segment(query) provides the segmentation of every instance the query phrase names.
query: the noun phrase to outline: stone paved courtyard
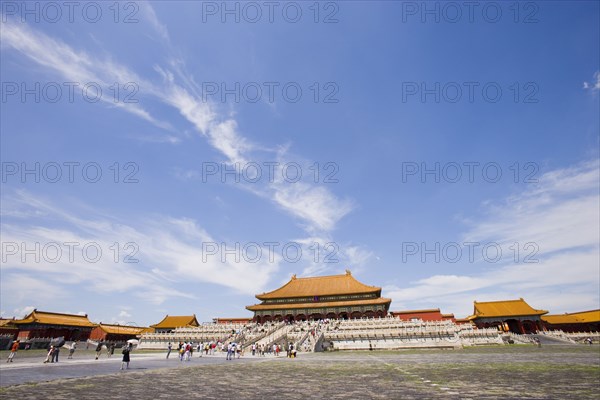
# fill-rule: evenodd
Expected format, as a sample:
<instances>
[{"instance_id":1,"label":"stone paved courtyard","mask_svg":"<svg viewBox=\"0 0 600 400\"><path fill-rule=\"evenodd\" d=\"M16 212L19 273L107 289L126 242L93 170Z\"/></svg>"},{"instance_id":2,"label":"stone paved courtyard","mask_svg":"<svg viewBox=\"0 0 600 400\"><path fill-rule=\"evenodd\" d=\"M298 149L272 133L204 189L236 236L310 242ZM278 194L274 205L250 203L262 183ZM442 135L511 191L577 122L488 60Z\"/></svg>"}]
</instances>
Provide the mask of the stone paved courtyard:
<instances>
[{"instance_id":1,"label":"stone paved courtyard","mask_svg":"<svg viewBox=\"0 0 600 400\"><path fill-rule=\"evenodd\" d=\"M40 382L5 386L0 389L0 399L145 399L149 398L262 399L278 398L293 399L437 399L600 399L600 346L545 346L541 348L530 346L512 346L451 350L420 350L389 352L345 352L305 354L296 359L267 357L263 358L253 357L226 362L222 355L195 360L183 366L176 360L163 361L163 354L139 354L132 359L137 369L118 371L118 359L103 363L110 369L98 367L91 361L83 363L87 377L64 379L58 371L50 382L38 374ZM38 365L16 368L0 367L0 374L31 373L34 377Z\"/></svg>"}]
</instances>

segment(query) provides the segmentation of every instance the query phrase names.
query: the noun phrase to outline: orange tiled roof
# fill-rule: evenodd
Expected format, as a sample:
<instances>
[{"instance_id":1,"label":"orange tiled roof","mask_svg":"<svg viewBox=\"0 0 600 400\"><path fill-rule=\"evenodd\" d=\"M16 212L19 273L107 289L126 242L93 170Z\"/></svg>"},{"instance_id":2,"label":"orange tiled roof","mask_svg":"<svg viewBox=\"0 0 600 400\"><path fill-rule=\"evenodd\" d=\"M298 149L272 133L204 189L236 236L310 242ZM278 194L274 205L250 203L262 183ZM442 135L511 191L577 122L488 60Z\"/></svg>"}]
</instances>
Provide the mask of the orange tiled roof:
<instances>
[{"instance_id":1,"label":"orange tiled roof","mask_svg":"<svg viewBox=\"0 0 600 400\"><path fill-rule=\"evenodd\" d=\"M88 319L87 314L85 315L68 314L48 312L38 311L35 309L31 313L21 320L15 320L14 323L18 325L23 324L37 323L41 324L54 325L75 326L90 327L97 326Z\"/></svg>"},{"instance_id":2,"label":"orange tiled roof","mask_svg":"<svg viewBox=\"0 0 600 400\"><path fill-rule=\"evenodd\" d=\"M307 297L333 295L357 294L377 292L381 290L381 287L369 286L357 281L347 269L346 274L316 277L298 278L294 274L289 282L274 291L257 295L255 296L260 300L283 298Z\"/></svg>"},{"instance_id":3,"label":"orange tiled roof","mask_svg":"<svg viewBox=\"0 0 600 400\"><path fill-rule=\"evenodd\" d=\"M495 317L514 316L542 315L548 313L548 311L534 309L521 298L517 300L494 301L486 302L474 302L474 314L468 319Z\"/></svg>"},{"instance_id":4,"label":"orange tiled roof","mask_svg":"<svg viewBox=\"0 0 600 400\"><path fill-rule=\"evenodd\" d=\"M14 323L15 321L15 319L8 319L0 318L0 327L8 328L12 328L16 327Z\"/></svg>"},{"instance_id":5,"label":"orange tiled roof","mask_svg":"<svg viewBox=\"0 0 600 400\"><path fill-rule=\"evenodd\" d=\"M200 326L196 318L195 314L191 316L171 316L167 315L163 320L156 324L150 326L151 328L160 329L176 328L180 327L193 326Z\"/></svg>"},{"instance_id":6,"label":"orange tiled roof","mask_svg":"<svg viewBox=\"0 0 600 400\"><path fill-rule=\"evenodd\" d=\"M381 298L348 301L330 302L320 302L277 304L261 304L249 306L245 308L251 311L267 310L290 309L318 308L325 307L342 307L366 305L370 305L387 304L391 303L391 299L379 297Z\"/></svg>"},{"instance_id":7,"label":"orange tiled roof","mask_svg":"<svg viewBox=\"0 0 600 400\"><path fill-rule=\"evenodd\" d=\"M132 335L130 334L136 335L140 334L148 328L144 327L139 327L122 325L106 324L101 323L99 326L103 331L109 334L125 334Z\"/></svg>"},{"instance_id":8,"label":"orange tiled roof","mask_svg":"<svg viewBox=\"0 0 600 400\"><path fill-rule=\"evenodd\" d=\"M552 315L546 315L542 317L543 320L551 324L562 324L585 323L596 323L600 322L600 309L596 310L593 310L573 313L569 313Z\"/></svg>"}]
</instances>

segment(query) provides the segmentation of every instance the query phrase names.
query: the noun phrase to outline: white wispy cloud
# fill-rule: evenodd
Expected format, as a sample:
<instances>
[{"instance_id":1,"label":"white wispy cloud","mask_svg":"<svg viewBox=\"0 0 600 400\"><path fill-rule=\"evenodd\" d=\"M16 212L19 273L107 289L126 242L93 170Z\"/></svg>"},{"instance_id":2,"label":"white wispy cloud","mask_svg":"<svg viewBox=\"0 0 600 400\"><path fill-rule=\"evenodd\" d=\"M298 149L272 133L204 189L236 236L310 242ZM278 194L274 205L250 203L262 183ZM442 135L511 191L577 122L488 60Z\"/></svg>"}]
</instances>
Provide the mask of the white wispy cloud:
<instances>
[{"instance_id":1,"label":"white wispy cloud","mask_svg":"<svg viewBox=\"0 0 600 400\"><path fill-rule=\"evenodd\" d=\"M148 21L151 25L155 32L157 32L162 40L166 42L170 42L170 39L167 27L160 22L154 10L148 1L142 1L137 3L141 12L141 15L145 21Z\"/></svg>"},{"instance_id":2,"label":"white wispy cloud","mask_svg":"<svg viewBox=\"0 0 600 400\"><path fill-rule=\"evenodd\" d=\"M69 204L69 207L62 208L49 201L37 198L27 192L20 191L8 198L6 204L18 205L23 208L36 209L45 217L2 220L3 250L9 250L8 243L20 244L24 243L27 249L33 249L38 242L41 249L49 243L78 243L71 260L68 245L60 246L63 254L57 258L51 245L49 253L39 252L38 260L32 255L22 257L21 246L16 255L2 254L6 259L2 266L3 295L16 296L18 301L33 299L43 302L65 296L62 286L82 287L101 293L130 293L152 304L159 304L170 298L178 297L192 299L195 295L180 291L177 286L182 283L201 282L223 286L244 294L253 294L265 289L271 275L278 269L281 257L276 255L272 261L262 258L256 262L249 262L242 258L238 261L230 257L224 262L218 253L209 257L202 243L220 243L191 219L175 219L158 215L148 221L140 221L124 224L114 217ZM88 261L97 257L94 250L87 259L82 254L83 244L95 243L92 249L99 247L103 253L98 261ZM128 254L139 261L135 263L123 262ZM58 261L49 263L49 259Z\"/></svg>"},{"instance_id":3,"label":"white wispy cloud","mask_svg":"<svg viewBox=\"0 0 600 400\"><path fill-rule=\"evenodd\" d=\"M482 272L466 275L436 275L418 280L407 287L387 286L386 293L395 300L395 308L428 308L439 305L464 316L471 312L473 299L481 301L523 297L537 307L549 309L553 312L564 312L600 307L598 288L600 284L600 200L598 192L600 185L599 161L595 160L572 167L551 171L540 177L539 183L520 194L509 197L505 202L488 204L488 213L478 221L472 222L462 241L485 243L492 242L500 244L508 256L494 264L481 260L473 264ZM524 244L530 242L537 243L538 249L532 260L539 262L524 262L525 253L520 255L514 263L514 252L507 247L514 243Z\"/></svg>"},{"instance_id":4,"label":"white wispy cloud","mask_svg":"<svg viewBox=\"0 0 600 400\"><path fill-rule=\"evenodd\" d=\"M6 199L1 211L3 216L18 218L29 223L4 224L3 229L9 241L46 242L53 240L84 243L92 241L99 243L104 250L116 242L135 242L140 247L140 255L153 264L122 265L106 259L73 271L72 264L62 260L52 266L53 275L36 262L19 263L2 267L8 272L2 286L22 278L29 280L31 289L27 293L42 302L65 295L61 289L45 291L45 296L34 292L44 286L38 276L47 276L59 288L63 285L81 285L99 292L122 292L130 290L138 297L153 304L159 304L172 297L194 297L174 289L180 276L186 276L195 281L223 285L241 293L252 294L262 291L279 267L282 258L278 255L274 262L249 263L244 261L224 263L215 256L203 263L198 240L213 242L213 238L191 221L157 218L162 224L139 221L135 227L115 223L113 217L96 214L95 219L87 218L26 193L20 193L17 200ZM63 41L36 30L27 25L8 21L2 28L2 49L17 51L66 81L99 83L106 94L115 82L135 82L139 89L139 103L114 103L112 98L102 98L105 104L116 107L169 132L166 136L142 134L138 139L149 142L179 144L183 137L170 124L154 116L144 106L146 100L154 100L173 108L231 165L275 158L282 166L291 160L287 147L257 144L241 133L237 121L214 104L204 99L193 77L187 73L183 59L172 56L176 51L170 41L168 30L159 20L149 3L143 3L141 16L157 33L168 53L166 66L154 66L158 79L145 78L109 57L76 49ZM353 201L338 198L329 187L312 183L283 181L278 167L276 181L240 186L245 190L268 200L299 221L301 227L311 235L329 235L339 221L354 209ZM342 260L354 266L364 263L367 250L356 253L357 246L339 249ZM313 262L305 257L302 262L310 270L324 272L339 265ZM62 230L51 225L31 224L33 215L39 219L48 216L62 220ZM182 180L195 178L193 171L175 171ZM222 274L234 275L236 279L221 279ZM361 260L349 258L361 254ZM303 165L308 166L310 162L304 159ZM22 301L28 298L21 292Z\"/></svg>"},{"instance_id":5,"label":"white wispy cloud","mask_svg":"<svg viewBox=\"0 0 600 400\"><path fill-rule=\"evenodd\" d=\"M8 303L12 305L31 304L48 304L53 301L64 299L68 297L68 293L62 289L62 285L49 285L48 281L36 274L26 271L22 271L18 274L13 274L4 269L4 262L2 268L2 280L0 281L3 303ZM15 315L20 318L24 315L22 310L15 310ZM34 307L29 311L32 311Z\"/></svg>"},{"instance_id":6,"label":"white wispy cloud","mask_svg":"<svg viewBox=\"0 0 600 400\"><path fill-rule=\"evenodd\" d=\"M158 120L140 105L145 98L153 98L176 109L208 142L213 148L226 157L229 164L244 163L261 157L253 151L269 149L269 146L256 145L240 133L237 121L218 111L216 105L203 99L193 78L185 72L185 62L170 55L167 63L176 73L156 65L155 70L163 80L157 83L143 78L128 68L112 60L93 56L83 51L77 50L62 41L30 28L27 24L14 23L10 18L3 26L3 47L16 50L37 63L53 71L66 80L78 82L97 82L109 93L109 86L117 82L134 82L138 85L141 98L139 103L114 103L112 98L102 97L104 101L122 109L163 129L173 131L171 124ZM303 182L289 183L280 180L266 185L253 185L252 192L268 198L285 211L304 222L305 226L310 232L332 230L340 219L352 211L353 205L350 201L337 198L328 188ZM158 19L150 3L141 3L142 18L157 32L170 53L175 53L167 29ZM142 135L141 140L177 144L182 139L171 134L166 137ZM277 150L270 153L285 163L285 152Z\"/></svg>"},{"instance_id":7,"label":"white wispy cloud","mask_svg":"<svg viewBox=\"0 0 600 400\"><path fill-rule=\"evenodd\" d=\"M137 103L121 101L114 102L114 96L104 95L112 92L110 86L116 82L122 85L133 83L140 91L154 92L152 85L125 67L108 59L102 59L93 56L84 51L77 51L63 42L31 28L27 24L15 23L10 17L2 25L2 49L12 48L40 65L57 74L67 82L73 82L79 85L79 91L85 84L99 84L103 94L99 99L112 107L117 107L147 121L156 126L168 130L173 129L169 123L156 119L146 110Z\"/></svg>"},{"instance_id":8,"label":"white wispy cloud","mask_svg":"<svg viewBox=\"0 0 600 400\"><path fill-rule=\"evenodd\" d=\"M350 269L355 275L361 273L363 268L373 261L374 253L361 246L350 243L341 243L334 241L333 236L312 236L293 240L293 241L302 247L302 261L303 269L300 271L296 271L299 276L312 276L326 274L344 273L345 269Z\"/></svg>"},{"instance_id":9,"label":"white wispy cloud","mask_svg":"<svg viewBox=\"0 0 600 400\"><path fill-rule=\"evenodd\" d=\"M10 19L3 28L3 46L15 49L39 64L50 69L66 80L78 82L95 82L101 84L106 92L110 92L108 87L116 82L135 82L144 96L152 97L173 107L207 139L210 145L226 157L226 161L232 164L243 163L256 159L257 155L251 153L257 147L240 134L237 122L230 118L223 118L214 105L202 99L193 83L192 77L186 76L182 66L183 61L171 60L170 65L174 65L177 75L156 65L155 69L163 79L159 85L141 77L126 67L111 60L102 59L74 49L63 42L36 31L23 24L12 23ZM337 222L354 208L349 201L339 199L328 189L301 182L291 183L278 181L268 187L271 199L284 210L306 222L309 228L315 230L331 230ZM156 119L138 103L114 103L113 99L102 97L104 101L121 108L161 128L172 130L171 125ZM143 9L154 27L160 32L162 38L168 42L168 33L165 27L161 25L150 5L144 5ZM181 138L170 135L166 137L160 136L143 136L142 140L177 144ZM182 84L176 83L177 77L182 77ZM258 188L258 192L264 193L264 188Z\"/></svg>"},{"instance_id":10,"label":"white wispy cloud","mask_svg":"<svg viewBox=\"0 0 600 400\"><path fill-rule=\"evenodd\" d=\"M600 71L596 71L594 75L594 78L592 82L587 82L586 80L583 84L583 88L587 90L590 90L595 92L600 91Z\"/></svg>"},{"instance_id":11,"label":"white wispy cloud","mask_svg":"<svg viewBox=\"0 0 600 400\"><path fill-rule=\"evenodd\" d=\"M210 144L224 155L230 164L244 164L251 160L255 162L266 156L254 153L255 150L260 150L274 156L281 166L292 160L286 159L287 147L276 147L272 150L267 146L252 143L240 133L237 122L233 119L224 117L216 110L216 106L202 98L201 91L191 75L185 71L185 63L182 59L171 57L169 64L174 70L175 74L158 66L155 68L162 76L168 87L165 100L180 111L183 116L196 127L199 132L207 137ZM281 179L281 168L275 170L276 181L263 185L254 185L245 188L260 196L269 198L285 211L305 222L305 226L312 234L316 231L331 231L339 220L352 211L353 205L350 201L338 198L327 188L302 182L290 183ZM160 32L167 31L166 27L159 22L153 11L151 25L158 26ZM167 34L165 40L172 53L175 52ZM176 83L177 77L181 80L182 86Z\"/></svg>"},{"instance_id":12,"label":"white wispy cloud","mask_svg":"<svg viewBox=\"0 0 600 400\"><path fill-rule=\"evenodd\" d=\"M33 311L36 308L33 306L27 306L17 309L14 310L15 316L18 318L22 318L24 317Z\"/></svg>"},{"instance_id":13,"label":"white wispy cloud","mask_svg":"<svg viewBox=\"0 0 600 400\"><path fill-rule=\"evenodd\" d=\"M599 173L600 163L596 160L576 166L549 172L540 177L540 181L521 194L511 196L502 203L489 205L489 210L484 220L480 221L465 234L463 241L491 241L508 245L515 242L522 244L532 242L539 245L541 254L548 254L557 251L580 247L595 247L599 242L598 223L599 219L598 198Z\"/></svg>"},{"instance_id":14,"label":"white wispy cloud","mask_svg":"<svg viewBox=\"0 0 600 400\"><path fill-rule=\"evenodd\" d=\"M331 231L339 220L350 212L353 208L351 202L337 199L328 189L299 182L295 183L281 184L273 185L273 199L280 207L310 224L307 228L310 231Z\"/></svg>"},{"instance_id":15,"label":"white wispy cloud","mask_svg":"<svg viewBox=\"0 0 600 400\"><path fill-rule=\"evenodd\" d=\"M174 135L147 135L139 134L131 137L131 139L138 140L143 142L154 143L159 143L178 144L182 142L182 138Z\"/></svg>"}]
</instances>

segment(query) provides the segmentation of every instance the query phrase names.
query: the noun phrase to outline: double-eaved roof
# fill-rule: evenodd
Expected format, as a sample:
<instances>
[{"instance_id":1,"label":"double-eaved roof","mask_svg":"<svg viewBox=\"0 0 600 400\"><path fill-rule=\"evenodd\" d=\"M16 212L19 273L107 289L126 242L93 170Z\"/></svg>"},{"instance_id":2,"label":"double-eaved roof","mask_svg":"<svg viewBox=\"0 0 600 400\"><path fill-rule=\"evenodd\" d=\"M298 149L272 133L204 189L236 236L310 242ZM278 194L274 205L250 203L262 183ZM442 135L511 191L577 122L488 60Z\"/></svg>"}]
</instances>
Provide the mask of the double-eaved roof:
<instances>
[{"instance_id":1,"label":"double-eaved roof","mask_svg":"<svg viewBox=\"0 0 600 400\"><path fill-rule=\"evenodd\" d=\"M263 300L320 296L345 295L377 293L381 291L380 287L366 285L357 281L347 269L346 274L315 277L299 278L295 275L283 286L273 291L256 295L256 299Z\"/></svg>"},{"instance_id":2,"label":"double-eaved roof","mask_svg":"<svg viewBox=\"0 0 600 400\"><path fill-rule=\"evenodd\" d=\"M342 306L346 307L351 306L379 305L383 305L391 303L391 299L379 297L379 298L357 300L339 301L323 302L301 303L266 304L260 304L248 306L246 308L251 311L272 310L301 309L319 308L328 307L338 307Z\"/></svg>"},{"instance_id":3,"label":"double-eaved roof","mask_svg":"<svg viewBox=\"0 0 600 400\"><path fill-rule=\"evenodd\" d=\"M484 302L474 302L474 312L472 316L468 317L470 319L495 317L526 316L540 316L548 313L548 310L538 310L533 308L523 300L523 298L513 300L494 301Z\"/></svg>"},{"instance_id":4,"label":"double-eaved roof","mask_svg":"<svg viewBox=\"0 0 600 400\"><path fill-rule=\"evenodd\" d=\"M85 327L92 327L97 326L87 318L87 314L83 315L59 313L39 311L35 309L23 319L12 321L16 325L22 325L35 323L39 324L48 325L70 326Z\"/></svg>"}]
</instances>

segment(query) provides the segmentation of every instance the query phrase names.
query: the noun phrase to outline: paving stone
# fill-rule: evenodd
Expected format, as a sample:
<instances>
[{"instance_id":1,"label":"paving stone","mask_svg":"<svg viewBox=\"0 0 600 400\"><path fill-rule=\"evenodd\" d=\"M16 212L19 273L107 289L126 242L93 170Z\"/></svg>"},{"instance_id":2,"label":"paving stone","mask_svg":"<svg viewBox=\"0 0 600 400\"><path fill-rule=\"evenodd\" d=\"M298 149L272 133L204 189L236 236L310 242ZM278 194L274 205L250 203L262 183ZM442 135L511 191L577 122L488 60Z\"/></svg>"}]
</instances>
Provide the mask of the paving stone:
<instances>
[{"instance_id":1,"label":"paving stone","mask_svg":"<svg viewBox=\"0 0 600 400\"><path fill-rule=\"evenodd\" d=\"M22 358L23 368L0 366L1 398L54 399L109 399L113 400L137 398L268 399L490 399L598 399L600 395L600 348L596 346L550 346L539 348L528 346L506 346L449 351L345 352L302 354L296 359L248 356L239 360L225 361L223 356L198 358L187 364L174 360L165 360L162 354L132 354L132 364L136 369L125 371L114 371L120 364L119 359L98 364L86 359L78 365L43 365L56 372L52 375L44 375L37 364L30 365ZM18 372L30 376L29 384L10 384L10 378ZM85 376L70 379L70 369L82 370Z\"/></svg>"}]
</instances>

